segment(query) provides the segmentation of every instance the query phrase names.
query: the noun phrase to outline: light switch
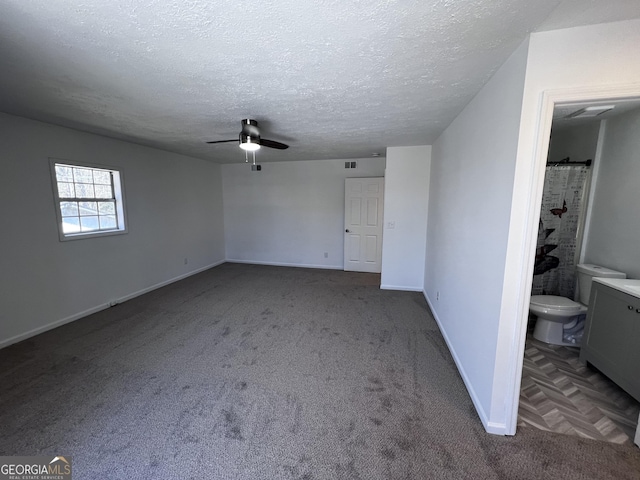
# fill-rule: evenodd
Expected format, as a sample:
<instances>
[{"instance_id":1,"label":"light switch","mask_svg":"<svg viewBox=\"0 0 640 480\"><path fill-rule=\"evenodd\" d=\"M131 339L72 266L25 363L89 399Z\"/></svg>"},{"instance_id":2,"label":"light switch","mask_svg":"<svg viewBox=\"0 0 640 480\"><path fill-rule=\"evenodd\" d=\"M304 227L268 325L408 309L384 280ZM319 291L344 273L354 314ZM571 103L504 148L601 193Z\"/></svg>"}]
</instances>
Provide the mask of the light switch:
<instances>
[{"instance_id":1,"label":"light switch","mask_svg":"<svg viewBox=\"0 0 640 480\"><path fill-rule=\"evenodd\" d=\"M395 227L395 223L394 221L390 221L388 222L387 223L387 229L394 229Z\"/></svg>"}]
</instances>

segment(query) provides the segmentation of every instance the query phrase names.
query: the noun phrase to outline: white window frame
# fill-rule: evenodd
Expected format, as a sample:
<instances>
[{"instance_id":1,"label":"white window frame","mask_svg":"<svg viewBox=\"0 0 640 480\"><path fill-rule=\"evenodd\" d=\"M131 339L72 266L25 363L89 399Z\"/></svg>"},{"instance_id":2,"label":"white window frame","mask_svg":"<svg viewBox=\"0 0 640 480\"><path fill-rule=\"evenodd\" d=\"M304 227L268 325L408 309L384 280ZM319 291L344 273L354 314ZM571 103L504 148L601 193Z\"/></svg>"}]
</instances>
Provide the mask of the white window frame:
<instances>
[{"instance_id":1,"label":"white window frame","mask_svg":"<svg viewBox=\"0 0 640 480\"><path fill-rule=\"evenodd\" d=\"M126 221L124 191L124 176L122 168L56 158L49 158L52 183L59 237L60 241L66 241L116 235L126 234L128 230ZM97 230L81 232L65 233L63 230L63 218L60 204L66 200L64 197L60 199L56 169L56 165L81 168L97 169L110 172L112 178L117 224L116 228L105 230ZM91 197L76 200L95 201Z\"/></svg>"}]
</instances>

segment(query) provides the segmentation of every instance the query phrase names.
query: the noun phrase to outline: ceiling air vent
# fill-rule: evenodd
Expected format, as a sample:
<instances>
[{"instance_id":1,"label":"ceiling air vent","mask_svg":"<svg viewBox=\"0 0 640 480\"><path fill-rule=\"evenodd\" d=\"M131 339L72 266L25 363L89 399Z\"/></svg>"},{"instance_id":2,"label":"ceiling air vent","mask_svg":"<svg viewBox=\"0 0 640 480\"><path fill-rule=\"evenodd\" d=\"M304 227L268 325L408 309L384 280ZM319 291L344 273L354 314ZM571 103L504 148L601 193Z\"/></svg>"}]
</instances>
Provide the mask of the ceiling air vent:
<instances>
[{"instance_id":1,"label":"ceiling air vent","mask_svg":"<svg viewBox=\"0 0 640 480\"><path fill-rule=\"evenodd\" d=\"M566 116L565 118L582 118L595 117L611 110L616 106L614 105L608 105L604 106L592 106L580 109Z\"/></svg>"}]
</instances>

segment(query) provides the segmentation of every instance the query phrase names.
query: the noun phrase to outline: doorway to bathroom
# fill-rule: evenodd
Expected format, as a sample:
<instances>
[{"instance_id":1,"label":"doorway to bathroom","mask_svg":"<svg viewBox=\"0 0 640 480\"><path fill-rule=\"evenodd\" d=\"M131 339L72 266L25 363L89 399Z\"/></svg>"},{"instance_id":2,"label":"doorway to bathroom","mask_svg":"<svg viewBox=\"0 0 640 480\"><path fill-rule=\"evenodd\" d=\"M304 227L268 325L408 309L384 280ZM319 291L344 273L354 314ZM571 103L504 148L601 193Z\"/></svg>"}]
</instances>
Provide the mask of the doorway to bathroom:
<instances>
[{"instance_id":1,"label":"doorway to bathroom","mask_svg":"<svg viewBox=\"0 0 640 480\"><path fill-rule=\"evenodd\" d=\"M640 146L640 99L625 99L612 101L577 102L555 105L545 176L531 293L555 295L576 299L575 265L579 263L593 263L623 271L630 277L640 278L640 260L635 253L640 227L640 219L631 205L638 205L640 197L631 186L640 180L640 163L637 156ZM534 324L530 317L525 346L517 427L534 427L554 432L619 443L633 442L640 404L606 377L591 367L579 363L579 348L548 344L532 338ZM601 112L587 117L577 112L593 113L599 108Z\"/></svg>"}]
</instances>

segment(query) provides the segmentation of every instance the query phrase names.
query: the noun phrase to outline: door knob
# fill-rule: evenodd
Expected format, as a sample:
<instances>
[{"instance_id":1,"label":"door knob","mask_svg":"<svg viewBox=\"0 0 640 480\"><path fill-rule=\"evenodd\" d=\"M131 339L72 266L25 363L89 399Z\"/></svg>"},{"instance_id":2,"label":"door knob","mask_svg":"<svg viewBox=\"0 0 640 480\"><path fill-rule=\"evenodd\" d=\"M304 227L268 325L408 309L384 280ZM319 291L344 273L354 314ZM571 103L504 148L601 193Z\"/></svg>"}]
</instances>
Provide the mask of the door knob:
<instances>
[{"instance_id":1,"label":"door knob","mask_svg":"<svg viewBox=\"0 0 640 480\"><path fill-rule=\"evenodd\" d=\"M350 233L350 230L348 229L345 230L346 233Z\"/></svg>"}]
</instances>

